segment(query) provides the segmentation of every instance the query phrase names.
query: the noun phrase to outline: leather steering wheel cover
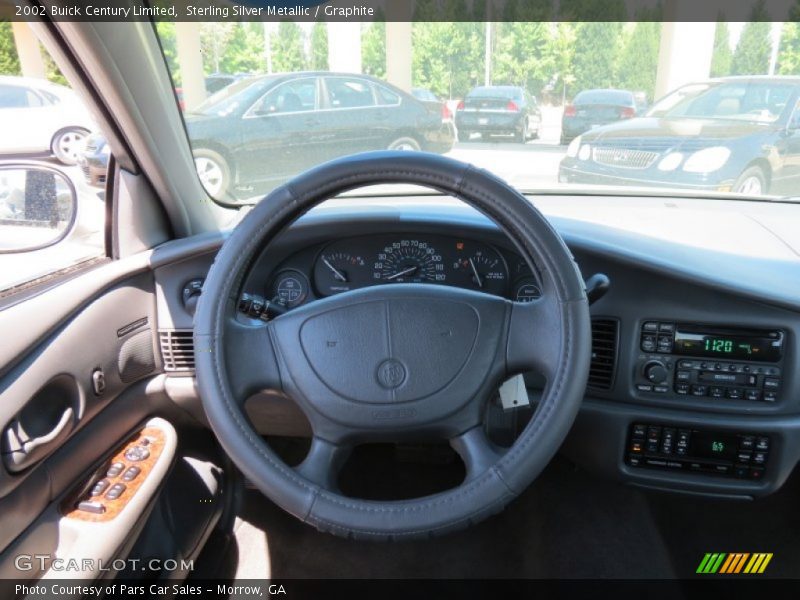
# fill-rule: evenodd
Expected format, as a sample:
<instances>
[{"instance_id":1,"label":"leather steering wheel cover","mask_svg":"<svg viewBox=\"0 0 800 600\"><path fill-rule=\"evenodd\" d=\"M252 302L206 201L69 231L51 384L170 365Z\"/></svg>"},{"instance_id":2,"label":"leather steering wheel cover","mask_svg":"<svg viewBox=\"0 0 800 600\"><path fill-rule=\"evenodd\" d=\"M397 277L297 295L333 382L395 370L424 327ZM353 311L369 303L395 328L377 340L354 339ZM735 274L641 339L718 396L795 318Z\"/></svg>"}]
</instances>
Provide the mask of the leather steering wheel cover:
<instances>
[{"instance_id":1,"label":"leather steering wheel cover","mask_svg":"<svg viewBox=\"0 0 800 600\"><path fill-rule=\"evenodd\" d=\"M401 152L374 152L343 158L314 168L273 191L241 220L219 252L205 282L195 319L196 373L199 391L209 421L221 444L237 466L266 495L286 511L326 532L362 539L401 539L432 536L467 527L500 510L531 483L556 453L577 414L584 392L589 369L591 341L590 318L582 280L569 250L544 217L527 199L490 173L438 155ZM232 395L225 368L225 323L233 313L243 276L263 246L297 218L317 204L346 190L381 183L408 183L428 186L462 199L495 221L507 234L524 258L538 267L544 293L554 293L560 310L561 334L558 365L532 419L511 448L490 470L458 487L430 496L409 500L382 502L347 498L312 484L279 459L253 428Z\"/></svg>"}]
</instances>

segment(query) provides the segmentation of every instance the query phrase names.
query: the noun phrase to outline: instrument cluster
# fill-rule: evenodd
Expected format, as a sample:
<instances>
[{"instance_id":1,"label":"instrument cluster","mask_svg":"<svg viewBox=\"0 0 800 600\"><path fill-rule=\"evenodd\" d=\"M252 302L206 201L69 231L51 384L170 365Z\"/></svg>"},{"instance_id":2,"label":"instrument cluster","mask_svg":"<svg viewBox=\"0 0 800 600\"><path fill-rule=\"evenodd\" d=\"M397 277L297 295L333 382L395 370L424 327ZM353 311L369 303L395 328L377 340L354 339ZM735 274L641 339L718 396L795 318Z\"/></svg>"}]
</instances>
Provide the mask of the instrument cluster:
<instances>
[{"instance_id":1,"label":"instrument cluster","mask_svg":"<svg viewBox=\"0 0 800 600\"><path fill-rule=\"evenodd\" d=\"M321 298L373 285L412 283L425 283L457 286L524 302L534 300L541 295L539 283L521 257L483 242L447 236L410 234L378 234L351 238L334 241L320 248L309 269L286 268L277 270L267 291L267 296L289 308L300 305L310 299Z\"/></svg>"}]
</instances>

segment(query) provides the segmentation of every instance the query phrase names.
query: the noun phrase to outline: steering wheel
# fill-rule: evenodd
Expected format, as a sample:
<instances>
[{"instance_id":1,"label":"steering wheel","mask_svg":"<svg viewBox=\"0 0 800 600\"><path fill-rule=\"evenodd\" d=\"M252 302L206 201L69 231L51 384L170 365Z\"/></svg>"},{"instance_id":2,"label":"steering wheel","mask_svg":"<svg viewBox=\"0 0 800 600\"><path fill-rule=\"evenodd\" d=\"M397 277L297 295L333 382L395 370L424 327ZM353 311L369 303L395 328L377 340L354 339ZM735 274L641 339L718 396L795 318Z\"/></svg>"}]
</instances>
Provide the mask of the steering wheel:
<instances>
[{"instance_id":1,"label":"steering wheel","mask_svg":"<svg viewBox=\"0 0 800 600\"><path fill-rule=\"evenodd\" d=\"M580 272L565 244L537 209L513 188L489 173L444 157L425 153L379 152L352 156L321 165L274 190L244 217L222 246L204 284L195 319L196 375L204 409L214 433L237 467L268 497L288 512L326 532L361 539L400 539L432 536L464 528L498 512L531 483L556 452L572 424L585 391L590 358L591 335L588 305ZM335 295L294 309L264 324L246 324L235 316L243 279L257 254L298 217L317 204L347 190L382 183L418 184L455 196L484 213L502 229L541 281L542 296L525 304L452 286L405 283L378 285ZM465 463L466 477L457 488L410 500L382 501L356 499L342 495L336 485L338 471L355 443L432 439L446 439ZM261 389L281 389L300 405L314 431L309 452L302 464L292 468L281 460L250 424L244 410L245 399ZM488 439L481 422L488 402L506 377L534 369L548 381L532 418L509 449L497 448Z\"/></svg>"}]
</instances>

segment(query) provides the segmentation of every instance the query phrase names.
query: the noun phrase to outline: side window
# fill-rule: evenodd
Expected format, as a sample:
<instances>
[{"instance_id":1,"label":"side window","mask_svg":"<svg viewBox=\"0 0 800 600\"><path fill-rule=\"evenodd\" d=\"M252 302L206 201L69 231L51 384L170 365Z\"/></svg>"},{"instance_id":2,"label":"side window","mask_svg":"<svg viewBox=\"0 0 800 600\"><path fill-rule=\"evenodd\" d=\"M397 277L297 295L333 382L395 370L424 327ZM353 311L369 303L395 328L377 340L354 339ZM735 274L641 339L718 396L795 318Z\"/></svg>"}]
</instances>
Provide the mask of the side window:
<instances>
[{"instance_id":1,"label":"side window","mask_svg":"<svg viewBox=\"0 0 800 600\"><path fill-rule=\"evenodd\" d=\"M105 256L105 181L109 158L108 148L81 98L72 88L26 24L14 34L11 27L0 28L0 42L11 58L0 62L0 118L3 132L0 136L0 296L13 289L23 289L30 283ZM19 61L16 43L26 43L27 61ZM4 110L14 109L13 118L4 118ZM30 55L30 47L38 49L39 57Z\"/></svg>"},{"instance_id":2,"label":"side window","mask_svg":"<svg viewBox=\"0 0 800 600\"><path fill-rule=\"evenodd\" d=\"M41 106L41 100L29 89L23 86L11 85L0 85L0 108L27 108Z\"/></svg>"},{"instance_id":3,"label":"side window","mask_svg":"<svg viewBox=\"0 0 800 600\"><path fill-rule=\"evenodd\" d=\"M261 115L290 113L315 110L318 106L317 80L312 78L303 79L284 83L266 94L261 100L257 102L252 111L255 114Z\"/></svg>"},{"instance_id":4,"label":"side window","mask_svg":"<svg viewBox=\"0 0 800 600\"><path fill-rule=\"evenodd\" d=\"M334 78L326 78L326 85L331 108L355 108L375 106L375 99L371 87L367 81L353 78L338 77Z\"/></svg>"},{"instance_id":5,"label":"side window","mask_svg":"<svg viewBox=\"0 0 800 600\"><path fill-rule=\"evenodd\" d=\"M378 100L378 104L384 106L392 106L400 104L400 96L392 91L380 85L376 85L377 94Z\"/></svg>"}]
</instances>

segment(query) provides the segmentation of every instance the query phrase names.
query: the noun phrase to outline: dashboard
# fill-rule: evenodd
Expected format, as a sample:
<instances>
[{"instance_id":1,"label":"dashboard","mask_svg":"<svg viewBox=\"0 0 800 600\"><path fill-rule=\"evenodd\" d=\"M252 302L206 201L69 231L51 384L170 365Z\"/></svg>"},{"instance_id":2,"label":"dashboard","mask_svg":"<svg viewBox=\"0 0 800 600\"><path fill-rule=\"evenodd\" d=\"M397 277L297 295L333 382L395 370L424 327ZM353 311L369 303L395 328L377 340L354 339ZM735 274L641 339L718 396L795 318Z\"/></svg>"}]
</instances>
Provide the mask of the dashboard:
<instances>
[{"instance_id":1,"label":"dashboard","mask_svg":"<svg viewBox=\"0 0 800 600\"><path fill-rule=\"evenodd\" d=\"M627 199L553 198L543 210L570 248L585 280L599 272L610 279L609 291L592 306L592 364L585 400L561 452L587 470L601 476L642 487L732 498L755 498L779 489L800 459L800 243L790 233L800 230L795 207L692 200ZM543 294L537 265L526 265L513 245L491 221L467 208L442 201L355 199L313 211L291 226L256 258L241 291L276 301L288 309L364 286L413 282L464 287L524 302ZM193 256L156 268L160 330L192 331L192 316L185 304L186 283L202 282L222 241L219 237L198 243ZM290 401L283 405L275 399L252 419L260 432L273 435L291 420ZM545 382L525 375L533 409ZM494 423L526 422L504 413ZM755 214L740 213L753 207Z\"/></svg>"},{"instance_id":2,"label":"dashboard","mask_svg":"<svg viewBox=\"0 0 800 600\"><path fill-rule=\"evenodd\" d=\"M265 297L290 309L312 300L366 287L383 284L424 283L454 286L474 290L523 302L532 301L541 295L540 287L530 268L520 256L486 242L465 236L458 237L417 232L365 235L339 239L301 252L289 258L273 272L264 288Z\"/></svg>"}]
</instances>

